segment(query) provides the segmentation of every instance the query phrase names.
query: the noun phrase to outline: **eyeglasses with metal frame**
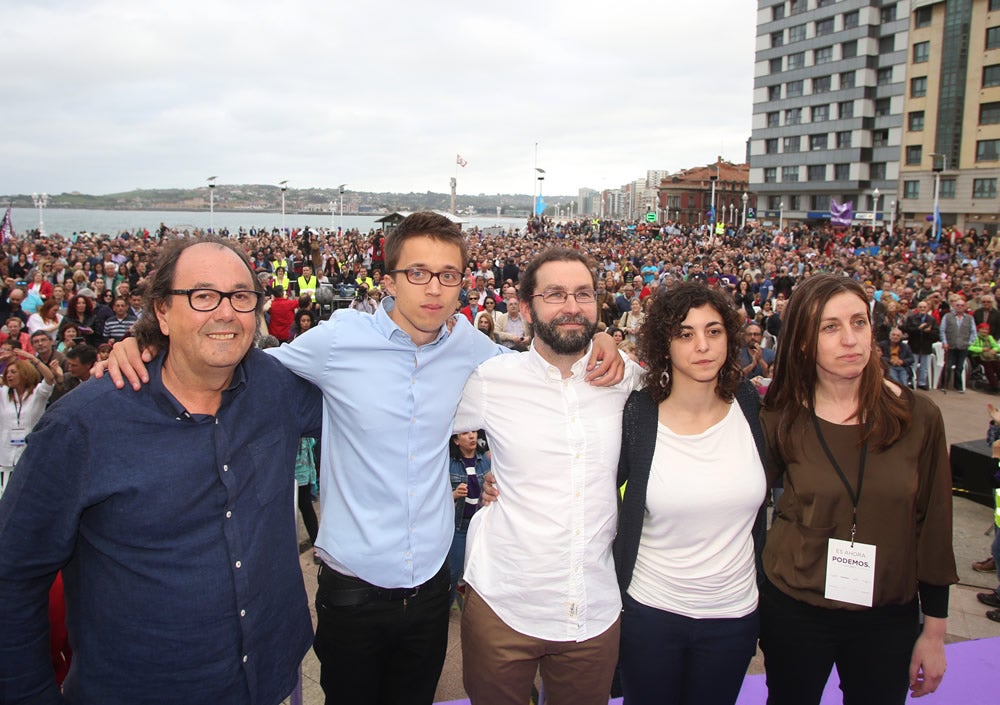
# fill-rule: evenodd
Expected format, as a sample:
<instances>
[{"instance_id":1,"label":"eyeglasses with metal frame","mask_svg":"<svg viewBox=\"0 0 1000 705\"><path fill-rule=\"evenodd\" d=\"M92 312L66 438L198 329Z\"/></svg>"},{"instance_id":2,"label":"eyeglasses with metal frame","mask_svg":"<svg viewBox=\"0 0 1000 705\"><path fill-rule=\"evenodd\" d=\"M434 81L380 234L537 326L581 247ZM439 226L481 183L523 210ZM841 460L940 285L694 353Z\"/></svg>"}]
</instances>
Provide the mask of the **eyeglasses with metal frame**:
<instances>
[{"instance_id":1,"label":"eyeglasses with metal frame","mask_svg":"<svg viewBox=\"0 0 1000 705\"><path fill-rule=\"evenodd\" d=\"M189 304L192 309L199 312L209 312L215 310L221 303L223 299L228 299L234 311L241 313L249 313L255 310L259 302L261 294L251 289L226 292L208 288L196 288L192 289L180 289L168 290L169 294L186 296Z\"/></svg>"},{"instance_id":2,"label":"eyeglasses with metal frame","mask_svg":"<svg viewBox=\"0 0 1000 705\"><path fill-rule=\"evenodd\" d=\"M594 290L582 290L574 292L569 292L562 290L552 290L538 294L534 294L531 298L541 298L543 302L550 304L564 304L571 295L578 304L590 304L596 302L596 294Z\"/></svg>"},{"instance_id":3,"label":"eyeglasses with metal frame","mask_svg":"<svg viewBox=\"0 0 1000 705\"><path fill-rule=\"evenodd\" d=\"M421 268L392 269L387 273L392 274L403 273L409 283L416 285L425 285L430 283L431 279L436 277L442 286L450 287L454 287L458 286L462 283L463 277L462 273L456 270L446 270L438 272L433 272L427 269Z\"/></svg>"}]
</instances>

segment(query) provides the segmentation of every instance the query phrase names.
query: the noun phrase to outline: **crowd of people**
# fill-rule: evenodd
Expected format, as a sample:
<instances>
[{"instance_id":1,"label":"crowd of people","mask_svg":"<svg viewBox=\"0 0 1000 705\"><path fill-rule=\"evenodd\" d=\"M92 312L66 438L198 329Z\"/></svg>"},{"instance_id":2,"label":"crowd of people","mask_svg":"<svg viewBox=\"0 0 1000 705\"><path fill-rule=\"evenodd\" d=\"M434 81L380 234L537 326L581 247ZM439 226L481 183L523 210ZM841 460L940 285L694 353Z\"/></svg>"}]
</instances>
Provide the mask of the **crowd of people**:
<instances>
[{"instance_id":1,"label":"crowd of people","mask_svg":"<svg viewBox=\"0 0 1000 705\"><path fill-rule=\"evenodd\" d=\"M448 611L460 580L466 585L462 646L466 688L475 704L525 702L538 668L553 703L605 702L619 663L626 702L733 703L759 637L772 703L816 703L835 663L846 695L890 703L934 691L943 676L948 586L957 580L951 548L950 486L942 417L926 396L935 342L946 357L942 382L961 390L979 365L990 389L1000 383L1000 316L993 297L1000 252L996 236L971 230L936 241L919 232L756 227L717 236L702 228L533 220L523 232L460 231L440 215L413 214L391 233L242 231L227 239L175 233L30 237L3 242L0 357L15 423L1 470L10 495L33 498L65 462L45 441L73 433L86 403L128 399L129 423L163 424L171 445L188 449L170 476L184 489L206 461L218 496L199 495L191 512L280 513L269 502L292 494L291 469L299 468L299 501L309 503L318 458L321 517L303 516L319 562L316 648L326 698L430 703L444 659ZM97 488L76 476L49 505L0 499L0 584L23 589L0 613L19 620L0 646L27 687L52 693L41 666L19 650L39 632L30 605L63 569L70 607L110 589L122 601L131 581L110 587L113 560L175 592L165 603L187 625L184 596L199 585L163 580L141 548L165 540L148 520L104 504L126 482L147 502L157 486L151 477L128 479L136 464L161 462L154 436L123 478L102 467ZM215 678L231 657L240 676L233 692L284 697L305 640L292 563L277 557L291 535L273 516L268 540L245 522L219 529L221 545L198 555L201 580L233 580L232 609L218 601L194 611L202 621L224 613L213 638L238 641L233 652L194 669ZM66 686L107 696L143 687L128 678L142 654L107 655L115 619L78 641L87 651ZM289 466L287 489L229 470L255 461L270 442L281 448L269 464ZM71 394L103 354L141 394L98 380ZM174 561L211 538L203 522L178 538ZM275 399L276 389L295 419L250 411L257 397ZM248 416L238 434L204 428L204 419ZM159 517L185 515L185 492L152 508ZM766 489L781 486L773 525L765 539ZM262 665L278 636L292 645L292 656ZM265 600L266 616L243 623L255 600ZM96 460L112 438L93 428ZM256 507L234 493L233 481L254 491ZM23 559L41 554L46 566L26 574ZM125 681L103 682L116 658ZM76 614L70 639L95 617ZM267 595L278 583L296 599ZM67 398L43 415L46 401ZM250 349L264 335L266 353ZM42 545L17 545L26 534ZM169 426L185 417L190 431ZM97 542L95 526L112 533Z\"/></svg>"}]
</instances>

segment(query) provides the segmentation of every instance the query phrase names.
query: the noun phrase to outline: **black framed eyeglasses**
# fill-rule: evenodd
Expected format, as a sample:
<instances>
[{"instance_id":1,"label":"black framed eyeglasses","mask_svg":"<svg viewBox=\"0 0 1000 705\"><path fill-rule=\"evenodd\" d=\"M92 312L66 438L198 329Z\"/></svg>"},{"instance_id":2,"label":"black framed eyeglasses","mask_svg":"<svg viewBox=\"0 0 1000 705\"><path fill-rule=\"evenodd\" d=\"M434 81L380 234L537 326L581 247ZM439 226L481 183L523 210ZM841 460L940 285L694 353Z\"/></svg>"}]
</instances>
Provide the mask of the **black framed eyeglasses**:
<instances>
[{"instance_id":1,"label":"black framed eyeglasses","mask_svg":"<svg viewBox=\"0 0 1000 705\"><path fill-rule=\"evenodd\" d=\"M553 290L538 294L534 294L531 298L541 298L545 303L552 304L564 304L571 295L578 304L593 304L596 300L596 295L594 290L582 290L575 292L569 292L561 290Z\"/></svg>"},{"instance_id":2,"label":"black framed eyeglasses","mask_svg":"<svg viewBox=\"0 0 1000 705\"><path fill-rule=\"evenodd\" d=\"M231 307L238 313L248 313L254 311L258 305L261 294L253 290L241 290L226 292L205 288L197 288L193 289L177 289L168 291L169 294L186 296L189 304L193 310L201 312L209 312L218 308L224 298L229 299Z\"/></svg>"},{"instance_id":3,"label":"black framed eyeglasses","mask_svg":"<svg viewBox=\"0 0 1000 705\"><path fill-rule=\"evenodd\" d=\"M392 274L403 273L409 283L416 285L424 285L430 283L431 279L436 277L442 286L455 287L460 285L463 279L462 273L456 270L446 270L438 272L433 272L427 269L421 268L392 269L387 273Z\"/></svg>"}]
</instances>

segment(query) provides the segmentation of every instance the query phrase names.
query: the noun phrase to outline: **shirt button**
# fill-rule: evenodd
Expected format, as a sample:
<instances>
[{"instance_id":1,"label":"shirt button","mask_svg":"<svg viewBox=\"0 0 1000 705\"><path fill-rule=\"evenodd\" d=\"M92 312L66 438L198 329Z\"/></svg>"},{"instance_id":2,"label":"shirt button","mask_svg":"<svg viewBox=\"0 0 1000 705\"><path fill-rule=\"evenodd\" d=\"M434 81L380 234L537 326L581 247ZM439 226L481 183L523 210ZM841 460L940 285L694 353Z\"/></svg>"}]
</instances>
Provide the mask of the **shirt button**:
<instances>
[{"instance_id":1,"label":"shirt button","mask_svg":"<svg viewBox=\"0 0 1000 705\"><path fill-rule=\"evenodd\" d=\"M246 611L245 609L241 609L240 614L241 617L245 617L246 615Z\"/></svg>"},{"instance_id":2,"label":"shirt button","mask_svg":"<svg viewBox=\"0 0 1000 705\"><path fill-rule=\"evenodd\" d=\"M242 563L239 560L235 562L235 567L238 569L242 567Z\"/></svg>"},{"instance_id":3,"label":"shirt button","mask_svg":"<svg viewBox=\"0 0 1000 705\"><path fill-rule=\"evenodd\" d=\"M224 472L228 472L229 469L228 464L224 464L223 468Z\"/></svg>"},{"instance_id":4,"label":"shirt button","mask_svg":"<svg viewBox=\"0 0 1000 705\"><path fill-rule=\"evenodd\" d=\"M248 661L248 655L244 654L242 658L242 662L245 663Z\"/></svg>"},{"instance_id":5,"label":"shirt button","mask_svg":"<svg viewBox=\"0 0 1000 705\"><path fill-rule=\"evenodd\" d=\"M232 517L232 512L231 511L227 511L225 516L226 516L227 519Z\"/></svg>"}]
</instances>

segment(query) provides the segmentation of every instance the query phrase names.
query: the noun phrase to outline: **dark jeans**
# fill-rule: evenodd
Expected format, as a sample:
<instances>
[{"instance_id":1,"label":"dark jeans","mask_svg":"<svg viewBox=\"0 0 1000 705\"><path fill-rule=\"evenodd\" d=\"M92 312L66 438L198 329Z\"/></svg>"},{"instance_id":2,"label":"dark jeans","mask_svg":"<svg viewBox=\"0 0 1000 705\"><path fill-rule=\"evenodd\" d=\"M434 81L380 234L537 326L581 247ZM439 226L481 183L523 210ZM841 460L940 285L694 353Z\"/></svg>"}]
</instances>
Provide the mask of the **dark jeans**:
<instances>
[{"instance_id":1,"label":"dark jeans","mask_svg":"<svg viewBox=\"0 0 1000 705\"><path fill-rule=\"evenodd\" d=\"M946 374L951 376L951 381L955 390L964 391L963 372L968 353L968 349L958 349L954 347L949 347L946 354Z\"/></svg>"},{"instance_id":2,"label":"dark jeans","mask_svg":"<svg viewBox=\"0 0 1000 705\"><path fill-rule=\"evenodd\" d=\"M839 675L844 705L903 705L907 699L909 679L908 671L913 647L919 633L919 608L916 599L907 604L855 610L821 608L794 600L765 581L760 600L761 626L760 646L764 654L768 692L767 705L818 705L834 663Z\"/></svg>"},{"instance_id":3,"label":"dark jeans","mask_svg":"<svg viewBox=\"0 0 1000 705\"><path fill-rule=\"evenodd\" d=\"M446 655L449 615L449 570L447 560L436 575L421 586L416 595L398 598L399 590L389 597L378 593L356 605L341 606L368 588L379 590L359 579L343 575L324 565L320 567L316 598L317 624L314 649L321 663L320 680L328 705L347 703L368 703L380 705L431 705Z\"/></svg>"},{"instance_id":4,"label":"dark jeans","mask_svg":"<svg viewBox=\"0 0 1000 705\"><path fill-rule=\"evenodd\" d=\"M755 652L759 627L758 611L741 618L711 619L693 619L640 604L626 593L623 597L624 609L621 630L620 664L624 701L628 705L731 705L736 702L749 663Z\"/></svg>"},{"instance_id":5,"label":"dark jeans","mask_svg":"<svg viewBox=\"0 0 1000 705\"><path fill-rule=\"evenodd\" d=\"M306 484L298 486L298 505L302 519L311 543L314 544L317 538L318 528L318 519L313 506L312 499L311 484Z\"/></svg>"},{"instance_id":6,"label":"dark jeans","mask_svg":"<svg viewBox=\"0 0 1000 705\"><path fill-rule=\"evenodd\" d=\"M450 592L449 607L454 601L457 583L464 576L464 565L468 530L471 519L471 518L463 518L461 525L456 528L449 554L450 574Z\"/></svg>"}]
</instances>

